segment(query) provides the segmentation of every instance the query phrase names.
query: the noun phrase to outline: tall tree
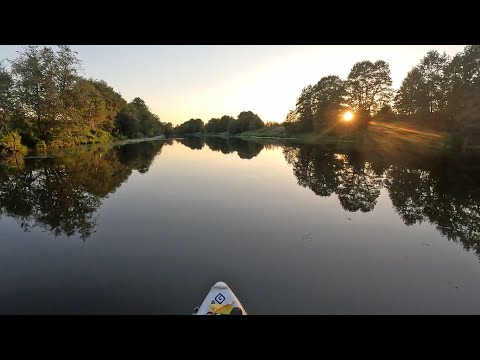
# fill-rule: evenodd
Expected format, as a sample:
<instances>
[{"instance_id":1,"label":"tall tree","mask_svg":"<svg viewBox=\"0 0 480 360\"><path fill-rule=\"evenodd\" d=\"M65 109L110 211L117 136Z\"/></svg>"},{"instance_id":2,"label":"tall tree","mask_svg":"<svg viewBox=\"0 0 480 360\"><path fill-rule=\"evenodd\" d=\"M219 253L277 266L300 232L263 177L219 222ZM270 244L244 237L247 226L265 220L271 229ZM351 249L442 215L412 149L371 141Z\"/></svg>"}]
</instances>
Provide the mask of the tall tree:
<instances>
[{"instance_id":1,"label":"tall tree","mask_svg":"<svg viewBox=\"0 0 480 360\"><path fill-rule=\"evenodd\" d=\"M146 136L149 137L162 134L164 133L164 127L157 115L151 113L146 104L145 101L138 97L136 97L127 105L126 109L117 114L116 119L116 127L119 132L131 138L137 138Z\"/></svg>"},{"instance_id":2,"label":"tall tree","mask_svg":"<svg viewBox=\"0 0 480 360\"><path fill-rule=\"evenodd\" d=\"M373 115L385 105L389 104L393 94L391 86L392 82L390 74L391 72L388 63L382 60L373 62L367 60L356 63L353 67L348 76L346 84L347 98L347 102L355 111L364 112L369 115Z\"/></svg>"},{"instance_id":3,"label":"tall tree","mask_svg":"<svg viewBox=\"0 0 480 360\"><path fill-rule=\"evenodd\" d=\"M0 150L5 150L8 152L14 153L18 152L21 147L21 137L18 133L14 122L17 109L13 92L13 80L9 72L8 72L0 61Z\"/></svg>"},{"instance_id":4,"label":"tall tree","mask_svg":"<svg viewBox=\"0 0 480 360\"><path fill-rule=\"evenodd\" d=\"M248 131L252 131L264 127L264 123L259 116L251 111L243 111L238 115L237 120L229 118L229 123L227 128L228 132L233 134L240 133Z\"/></svg>"},{"instance_id":5,"label":"tall tree","mask_svg":"<svg viewBox=\"0 0 480 360\"><path fill-rule=\"evenodd\" d=\"M32 121L37 132L42 139L53 136L60 131L67 124L70 117L68 112L71 104L71 94L76 80L80 62L72 51L65 45L56 53L50 47L28 46L20 52L18 57L11 61L12 75L14 80L16 93L26 116Z\"/></svg>"},{"instance_id":6,"label":"tall tree","mask_svg":"<svg viewBox=\"0 0 480 360\"><path fill-rule=\"evenodd\" d=\"M106 115L104 120L100 126L100 128L106 131L112 131L115 127L115 119L118 113L124 110L127 106L127 101L118 93L114 91L112 87L108 85L105 81L101 80L91 80L90 81L95 87L101 95L105 103L106 111Z\"/></svg>"},{"instance_id":7,"label":"tall tree","mask_svg":"<svg viewBox=\"0 0 480 360\"><path fill-rule=\"evenodd\" d=\"M81 62L77 57L77 52L72 50L68 45L59 45L59 50L55 53L54 72L54 78L59 97L63 107L60 111L66 112L69 108L73 106L74 90L75 85L79 77Z\"/></svg>"},{"instance_id":8,"label":"tall tree","mask_svg":"<svg viewBox=\"0 0 480 360\"><path fill-rule=\"evenodd\" d=\"M299 127L301 131L307 132L311 132L313 129L313 117L316 110L316 106L313 88L314 87L310 85L302 89L299 99L297 99L295 111L300 126Z\"/></svg>"},{"instance_id":9,"label":"tall tree","mask_svg":"<svg viewBox=\"0 0 480 360\"><path fill-rule=\"evenodd\" d=\"M335 125L338 121L341 113L344 108L345 94L346 96L345 84L337 75L331 75L322 78L313 88L313 95L315 99L316 109L313 118L313 129L316 131L322 131Z\"/></svg>"},{"instance_id":10,"label":"tall tree","mask_svg":"<svg viewBox=\"0 0 480 360\"><path fill-rule=\"evenodd\" d=\"M427 102L424 107L427 108L429 113L433 113L442 110L446 107L447 83L446 78L444 73L449 61L449 58L445 52L442 54L435 50L429 50L427 54L421 61L418 67L425 85Z\"/></svg>"},{"instance_id":11,"label":"tall tree","mask_svg":"<svg viewBox=\"0 0 480 360\"><path fill-rule=\"evenodd\" d=\"M175 127L174 130L175 133L181 135L185 134L202 132L204 129L204 124L202 120L200 119L193 119L193 118Z\"/></svg>"},{"instance_id":12,"label":"tall tree","mask_svg":"<svg viewBox=\"0 0 480 360\"><path fill-rule=\"evenodd\" d=\"M241 125L242 131L250 131L258 129L263 127L265 125L264 124L260 117L256 114L251 111L243 111L238 115L237 120L238 121L239 121Z\"/></svg>"},{"instance_id":13,"label":"tall tree","mask_svg":"<svg viewBox=\"0 0 480 360\"><path fill-rule=\"evenodd\" d=\"M476 140L480 139L480 45L467 45L463 51L456 55L448 65L446 69L446 74L448 81L448 92L447 96L449 113L450 112L455 120L457 129L461 134L465 144L472 140Z\"/></svg>"},{"instance_id":14,"label":"tall tree","mask_svg":"<svg viewBox=\"0 0 480 360\"><path fill-rule=\"evenodd\" d=\"M407 115L413 115L421 111L422 108L425 108L428 101L426 85L422 76L422 71L417 67L415 67L411 70L410 70L405 78L402 82L400 87L395 97L395 108L400 114Z\"/></svg>"},{"instance_id":15,"label":"tall tree","mask_svg":"<svg viewBox=\"0 0 480 360\"><path fill-rule=\"evenodd\" d=\"M91 81L82 79L77 82L74 89L75 101L74 111L72 121L74 123L79 127L95 129L102 128L104 123L107 121L107 112L106 103L101 93L97 89Z\"/></svg>"},{"instance_id":16,"label":"tall tree","mask_svg":"<svg viewBox=\"0 0 480 360\"><path fill-rule=\"evenodd\" d=\"M3 124L5 127L9 123L13 115L14 109L14 101L12 92L13 86L13 80L10 74L3 65L0 61L0 126Z\"/></svg>"}]
</instances>

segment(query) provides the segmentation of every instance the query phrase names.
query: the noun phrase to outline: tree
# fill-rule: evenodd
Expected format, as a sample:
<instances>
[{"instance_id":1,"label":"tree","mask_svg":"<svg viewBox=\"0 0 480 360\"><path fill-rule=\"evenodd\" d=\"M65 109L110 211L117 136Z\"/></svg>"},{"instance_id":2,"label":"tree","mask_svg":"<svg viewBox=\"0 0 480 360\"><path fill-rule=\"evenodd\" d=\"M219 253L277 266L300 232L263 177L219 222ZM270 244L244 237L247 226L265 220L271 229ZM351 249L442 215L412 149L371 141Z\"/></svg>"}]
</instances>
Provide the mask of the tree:
<instances>
[{"instance_id":1,"label":"tree","mask_svg":"<svg viewBox=\"0 0 480 360\"><path fill-rule=\"evenodd\" d=\"M377 113L375 116L375 119L383 121L390 121L395 119L396 115L391 106L389 105L384 105Z\"/></svg>"},{"instance_id":2,"label":"tree","mask_svg":"<svg viewBox=\"0 0 480 360\"><path fill-rule=\"evenodd\" d=\"M232 116L224 115L219 119L219 121L217 127L217 133L220 133L228 131L228 126L230 122L235 120Z\"/></svg>"},{"instance_id":3,"label":"tree","mask_svg":"<svg viewBox=\"0 0 480 360\"><path fill-rule=\"evenodd\" d=\"M193 119L193 118L175 127L174 130L175 134L181 135L186 134L191 134L201 132L204 130L204 124L202 120L200 119Z\"/></svg>"},{"instance_id":4,"label":"tree","mask_svg":"<svg viewBox=\"0 0 480 360\"><path fill-rule=\"evenodd\" d=\"M12 92L13 88L13 80L10 74L5 68L0 61L0 121L5 125L9 124L12 117L15 109L13 96Z\"/></svg>"},{"instance_id":5,"label":"tree","mask_svg":"<svg viewBox=\"0 0 480 360\"><path fill-rule=\"evenodd\" d=\"M421 111L421 109L427 107L428 100L426 87L421 70L417 67L415 67L411 70L410 70L405 78L402 82L400 87L395 97L395 107L398 112L403 115L413 115Z\"/></svg>"},{"instance_id":6,"label":"tree","mask_svg":"<svg viewBox=\"0 0 480 360\"><path fill-rule=\"evenodd\" d=\"M238 115L237 120L238 121L239 121L242 132L249 131L251 131L262 128L264 125L263 121L261 120L259 116L251 111L243 111Z\"/></svg>"},{"instance_id":7,"label":"tree","mask_svg":"<svg viewBox=\"0 0 480 360\"><path fill-rule=\"evenodd\" d=\"M79 78L81 62L77 57L78 53L74 51L67 45L58 45L59 50L55 53L54 68L54 78L61 104L60 112L64 112L63 117L69 116L65 113L74 105L74 87Z\"/></svg>"},{"instance_id":8,"label":"tree","mask_svg":"<svg viewBox=\"0 0 480 360\"><path fill-rule=\"evenodd\" d=\"M237 134L243 132L241 124L238 120L234 119L230 121L227 128L228 133L233 134Z\"/></svg>"},{"instance_id":9,"label":"tree","mask_svg":"<svg viewBox=\"0 0 480 360\"><path fill-rule=\"evenodd\" d=\"M218 118L211 118L205 125L205 131L208 133L217 133L217 131L219 120Z\"/></svg>"},{"instance_id":10,"label":"tree","mask_svg":"<svg viewBox=\"0 0 480 360\"><path fill-rule=\"evenodd\" d=\"M134 138L140 130L140 122L137 114L130 106L126 109L117 114L116 119L116 129L122 134L130 138Z\"/></svg>"},{"instance_id":11,"label":"tree","mask_svg":"<svg viewBox=\"0 0 480 360\"><path fill-rule=\"evenodd\" d=\"M284 128L287 133L296 133L301 132L301 125L299 119L298 121L298 116L295 109L293 110L289 110L282 124L283 124Z\"/></svg>"},{"instance_id":12,"label":"tree","mask_svg":"<svg viewBox=\"0 0 480 360\"><path fill-rule=\"evenodd\" d=\"M160 120L157 115L151 113L146 104L141 98L136 97L127 105L126 109L120 112L116 117L116 127L119 132L128 137L133 138L149 137L164 134L164 125Z\"/></svg>"},{"instance_id":13,"label":"tree","mask_svg":"<svg viewBox=\"0 0 480 360\"><path fill-rule=\"evenodd\" d=\"M172 123L169 122L164 124L164 135L168 137L168 136L172 136L174 133L174 131Z\"/></svg>"},{"instance_id":14,"label":"tree","mask_svg":"<svg viewBox=\"0 0 480 360\"><path fill-rule=\"evenodd\" d=\"M0 61L0 150L9 152L14 154L23 149L21 142L21 136L15 128L14 120L17 110L17 105L13 93L13 80L11 76Z\"/></svg>"},{"instance_id":15,"label":"tree","mask_svg":"<svg viewBox=\"0 0 480 360\"><path fill-rule=\"evenodd\" d=\"M427 54L421 61L418 68L422 76L422 80L424 84L426 93L426 103L421 106L426 109L429 113L433 113L442 110L446 107L447 83L446 78L444 75L445 69L449 62L449 58L445 52L442 54L435 50L429 50Z\"/></svg>"},{"instance_id":16,"label":"tree","mask_svg":"<svg viewBox=\"0 0 480 360\"><path fill-rule=\"evenodd\" d=\"M96 80L90 79L89 81L94 85L97 90L101 95L105 103L105 109L106 111L105 118L100 126L100 128L106 131L112 132L115 127L115 118L119 112L123 111L127 106L127 101L118 93L113 90L105 81L101 80Z\"/></svg>"},{"instance_id":17,"label":"tree","mask_svg":"<svg viewBox=\"0 0 480 360\"><path fill-rule=\"evenodd\" d=\"M297 100L295 111L299 125L299 130L306 132L311 132L313 129L313 117L316 110L316 106L315 101L313 87L310 85L302 89L303 90Z\"/></svg>"},{"instance_id":18,"label":"tree","mask_svg":"<svg viewBox=\"0 0 480 360\"><path fill-rule=\"evenodd\" d=\"M55 147L76 145L82 143L91 143L108 141L112 132L132 137L150 136L164 134L166 124L160 121L159 117L151 112L143 100L137 97L129 104L103 80L86 79L80 77L81 63L76 52L66 45L60 45L56 51L50 47L30 46L24 47L17 57L11 61L11 73L0 63L0 119L4 132L10 129L19 129L18 134L24 143L33 148L38 143ZM169 131L173 131L171 124Z\"/></svg>"},{"instance_id":19,"label":"tree","mask_svg":"<svg viewBox=\"0 0 480 360\"><path fill-rule=\"evenodd\" d=\"M355 111L363 111L370 116L374 115L379 109L390 102L392 97L392 81L390 75L390 69L388 63L382 60L379 60L373 63L367 60L356 63L353 67L348 76L346 84L347 102Z\"/></svg>"},{"instance_id":20,"label":"tree","mask_svg":"<svg viewBox=\"0 0 480 360\"><path fill-rule=\"evenodd\" d=\"M26 46L18 57L11 61L12 74L15 90L24 113L33 123L39 137L45 140L54 137L68 124L71 117L69 113L73 100L73 89L78 78L77 74L79 69L80 62L68 46L62 46L56 54L50 47Z\"/></svg>"},{"instance_id":21,"label":"tree","mask_svg":"<svg viewBox=\"0 0 480 360\"><path fill-rule=\"evenodd\" d=\"M97 89L91 81L82 79L76 83L74 90L75 100L74 112L72 121L76 121L78 123L78 127L82 127L94 129L101 128L110 128L109 124L103 126L107 119L107 112L106 103L101 93Z\"/></svg>"},{"instance_id":22,"label":"tree","mask_svg":"<svg viewBox=\"0 0 480 360\"><path fill-rule=\"evenodd\" d=\"M447 66L445 72L448 84L447 103L448 112L454 120L454 126L461 136L464 143L480 139L480 54L480 45L469 45L464 48L463 52L458 53Z\"/></svg>"},{"instance_id":23,"label":"tree","mask_svg":"<svg viewBox=\"0 0 480 360\"><path fill-rule=\"evenodd\" d=\"M344 104L346 92L344 83L337 75L331 75L322 78L313 88L312 93L315 99L316 109L313 118L313 129L318 132L328 129L337 124L340 116L345 107Z\"/></svg>"},{"instance_id":24,"label":"tree","mask_svg":"<svg viewBox=\"0 0 480 360\"><path fill-rule=\"evenodd\" d=\"M253 131L258 129L264 127L264 123L259 116L251 111L242 111L238 116L236 120L228 116L229 123L228 124L227 131L232 134L242 133L248 131Z\"/></svg>"}]
</instances>

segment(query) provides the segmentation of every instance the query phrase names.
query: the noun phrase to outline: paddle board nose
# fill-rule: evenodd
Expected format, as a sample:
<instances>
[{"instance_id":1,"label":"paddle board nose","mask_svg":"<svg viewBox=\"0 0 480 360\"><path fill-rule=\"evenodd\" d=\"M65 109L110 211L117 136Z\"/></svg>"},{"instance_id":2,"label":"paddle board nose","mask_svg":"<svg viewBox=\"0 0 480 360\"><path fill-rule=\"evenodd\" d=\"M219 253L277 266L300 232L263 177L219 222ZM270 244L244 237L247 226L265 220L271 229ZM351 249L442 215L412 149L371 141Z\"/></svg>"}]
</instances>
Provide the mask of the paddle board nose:
<instances>
[{"instance_id":1,"label":"paddle board nose","mask_svg":"<svg viewBox=\"0 0 480 360\"><path fill-rule=\"evenodd\" d=\"M227 284L221 281L217 282L213 287L214 288L219 288L226 289L228 288Z\"/></svg>"},{"instance_id":2,"label":"paddle board nose","mask_svg":"<svg viewBox=\"0 0 480 360\"><path fill-rule=\"evenodd\" d=\"M199 308L195 308L193 314L200 315L247 315L243 307L238 299L233 292L225 282L220 281L214 284Z\"/></svg>"}]
</instances>

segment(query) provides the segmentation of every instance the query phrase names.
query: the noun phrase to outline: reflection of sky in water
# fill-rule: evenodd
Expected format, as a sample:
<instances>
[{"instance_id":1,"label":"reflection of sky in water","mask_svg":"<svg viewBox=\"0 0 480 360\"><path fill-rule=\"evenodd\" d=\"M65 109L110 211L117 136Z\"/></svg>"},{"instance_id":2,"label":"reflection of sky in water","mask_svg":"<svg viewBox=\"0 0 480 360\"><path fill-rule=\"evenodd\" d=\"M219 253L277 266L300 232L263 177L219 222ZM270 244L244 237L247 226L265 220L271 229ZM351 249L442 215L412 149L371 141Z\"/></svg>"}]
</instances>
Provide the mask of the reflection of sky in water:
<instances>
[{"instance_id":1,"label":"reflection of sky in water","mask_svg":"<svg viewBox=\"0 0 480 360\"><path fill-rule=\"evenodd\" d=\"M375 161L344 155L320 156L319 152L299 152L287 164L283 147L259 150L256 146L215 144L226 152L212 151L206 144L199 150L175 142L161 147L161 154L154 156L158 148L124 147L120 155L102 157L105 171L98 179L88 173L90 158L71 162L65 169L79 170L79 164L84 164L85 177L73 172L69 178L98 195L100 199L95 230L85 241L61 234L55 238L45 227L35 226L25 233L17 220L4 214L0 221L0 313L138 313L189 314L216 281L224 281L231 286L250 314L399 313L480 313L479 262L474 253L465 251L461 242L448 241L428 218L448 221L447 215L460 216L456 213L435 213L430 204L452 204L473 216L478 215L478 190L468 188L470 196L459 200L457 185L445 186L437 173L431 175L431 182L418 183L414 168L394 172L389 162L383 167ZM424 220L407 227L398 213L413 209L420 211ZM390 191L377 181L385 179L382 174L396 174ZM314 190L328 183L333 190L329 196L316 196ZM345 211L338 192L348 197L357 211ZM458 217L457 226L463 222L475 229L474 218ZM112 182L99 185L100 180L105 182L110 168L116 169ZM358 206L357 202L375 202L371 207ZM395 210L392 206L391 194L399 207ZM422 193L423 189L431 189L431 193ZM144 175L136 170L146 168ZM376 195L370 199L365 193Z\"/></svg>"}]
</instances>

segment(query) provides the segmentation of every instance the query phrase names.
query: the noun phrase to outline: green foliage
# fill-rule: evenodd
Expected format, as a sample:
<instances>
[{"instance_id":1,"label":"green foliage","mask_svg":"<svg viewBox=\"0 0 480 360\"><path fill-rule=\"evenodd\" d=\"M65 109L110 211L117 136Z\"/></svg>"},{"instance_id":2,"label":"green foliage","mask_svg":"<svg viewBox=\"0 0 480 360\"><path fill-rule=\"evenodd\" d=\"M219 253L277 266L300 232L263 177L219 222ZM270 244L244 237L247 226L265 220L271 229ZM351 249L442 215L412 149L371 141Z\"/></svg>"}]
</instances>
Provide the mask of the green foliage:
<instances>
[{"instance_id":1,"label":"green foliage","mask_svg":"<svg viewBox=\"0 0 480 360\"><path fill-rule=\"evenodd\" d=\"M116 138L126 137L151 136L164 134L166 125L157 116L151 113L143 100L137 97L129 104L104 81L91 79L87 80L79 76L81 61L77 58L77 54L68 46L62 45L55 49L44 46L25 46L15 59L11 60L11 69L9 73L0 61L0 119L1 125L11 129L18 129L24 144L34 148L40 140L48 147L63 147L111 141L113 133ZM174 132L170 123L169 130Z\"/></svg>"},{"instance_id":2,"label":"green foliage","mask_svg":"<svg viewBox=\"0 0 480 360\"><path fill-rule=\"evenodd\" d=\"M302 127L300 121L298 121L298 116L295 110L290 110L287 114L287 115L283 123L283 125L287 134L290 135L297 134L302 132Z\"/></svg>"},{"instance_id":3,"label":"green foliage","mask_svg":"<svg viewBox=\"0 0 480 360\"><path fill-rule=\"evenodd\" d=\"M202 120L200 119L191 119L179 125L174 128L174 133L177 135L191 134L203 132L204 128L204 124Z\"/></svg>"},{"instance_id":4,"label":"green foliage","mask_svg":"<svg viewBox=\"0 0 480 360\"><path fill-rule=\"evenodd\" d=\"M256 114L251 111L242 111L238 116L236 120L232 119L229 119L229 123L227 129L230 134L236 134L248 131L253 131L257 129L263 128L264 124L260 117Z\"/></svg>"},{"instance_id":5,"label":"green foliage","mask_svg":"<svg viewBox=\"0 0 480 360\"><path fill-rule=\"evenodd\" d=\"M296 127L303 132L311 132L313 129L313 116L316 109L316 100L314 94L314 88L310 85L302 89L303 90L297 100L295 112L297 116L297 120L299 123Z\"/></svg>"},{"instance_id":6,"label":"green foliage","mask_svg":"<svg viewBox=\"0 0 480 360\"><path fill-rule=\"evenodd\" d=\"M174 134L174 129L172 123L169 122L164 124L164 135L168 137L173 136Z\"/></svg>"},{"instance_id":7,"label":"green foliage","mask_svg":"<svg viewBox=\"0 0 480 360\"><path fill-rule=\"evenodd\" d=\"M314 132L321 132L329 130L338 125L343 111L345 110L345 95L346 97L345 83L337 76L331 75L322 78L313 88L313 96L315 97L316 109L312 120Z\"/></svg>"},{"instance_id":8,"label":"green foliage","mask_svg":"<svg viewBox=\"0 0 480 360\"><path fill-rule=\"evenodd\" d=\"M4 154L9 154L21 152L22 153L26 151L26 147L21 144L21 137L17 131L2 131L0 134L0 152Z\"/></svg>"},{"instance_id":9,"label":"green foliage","mask_svg":"<svg viewBox=\"0 0 480 360\"><path fill-rule=\"evenodd\" d=\"M116 127L120 133L130 138L138 138L140 134L144 137L150 137L164 134L165 126L155 114L151 113L143 100L137 97L130 102L123 111L117 114L116 119Z\"/></svg>"},{"instance_id":10,"label":"green foliage","mask_svg":"<svg viewBox=\"0 0 480 360\"><path fill-rule=\"evenodd\" d=\"M268 121L270 122L266 122L264 126L268 128L282 126L280 123L273 121Z\"/></svg>"},{"instance_id":11,"label":"green foliage","mask_svg":"<svg viewBox=\"0 0 480 360\"><path fill-rule=\"evenodd\" d=\"M355 64L349 74L346 81L347 103L354 111L366 111L371 115L375 114L383 106L389 104L393 95L393 91L391 87L392 83L389 65L386 61L380 60L373 62L366 60Z\"/></svg>"},{"instance_id":12,"label":"green foliage","mask_svg":"<svg viewBox=\"0 0 480 360\"><path fill-rule=\"evenodd\" d=\"M121 95L113 90L105 81L101 80L89 80L95 87L97 91L101 94L105 104L105 117L100 125L100 129L112 132L115 127L115 118L118 113L123 110L127 107L127 102L123 99Z\"/></svg>"},{"instance_id":13,"label":"green foliage","mask_svg":"<svg viewBox=\"0 0 480 360\"><path fill-rule=\"evenodd\" d=\"M447 107L448 80L445 74L448 70L449 66L449 60L446 54L441 54L436 51L431 50L427 54L420 62L420 63L411 70L403 81L399 90L395 98L395 104L399 112L406 115L418 115L420 119L429 114L443 110Z\"/></svg>"},{"instance_id":14,"label":"green foliage","mask_svg":"<svg viewBox=\"0 0 480 360\"><path fill-rule=\"evenodd\" d=\"M394 121L396 117L395 113L390 105L386 105L381 108L373 118L374 120L383 121Z\"/></svg>"},{"instance_id":15,"label":"green foliage","mask_svg":"<svg viewBox=\"0 0 480 360\"><path fill-rule=\"evenodd\" d=\"M38 149L40 150L44 150L46 149L46 145L44 140L38 140L35 146L37 150Z\"/></svg>"},{"instance_id":16,"label":"green foliage","mask_svg":"<svg viewBox=\"0 0 480 360\"><path fill-rule=\"evenodd\" d=\"M6 124L10 121L15 109L14 97L12 93L13 87L13 80L11 75L5 68L0 61L0 121Z\"/></svg>"},{"instance_id":17,"label":"green foliage","mask_svg":"<svg viewBox=\"0 0 480 360\"><path fill-rule=\"evenodd\" d=\"M227 115L225 115L220 118L211 118L205 126L205 131L208 133L222 133L228 131L228 126L230 122L236 120L232 117Z\"/></svg>"}]
</instances>

